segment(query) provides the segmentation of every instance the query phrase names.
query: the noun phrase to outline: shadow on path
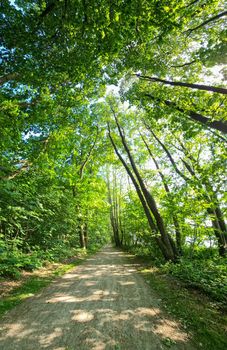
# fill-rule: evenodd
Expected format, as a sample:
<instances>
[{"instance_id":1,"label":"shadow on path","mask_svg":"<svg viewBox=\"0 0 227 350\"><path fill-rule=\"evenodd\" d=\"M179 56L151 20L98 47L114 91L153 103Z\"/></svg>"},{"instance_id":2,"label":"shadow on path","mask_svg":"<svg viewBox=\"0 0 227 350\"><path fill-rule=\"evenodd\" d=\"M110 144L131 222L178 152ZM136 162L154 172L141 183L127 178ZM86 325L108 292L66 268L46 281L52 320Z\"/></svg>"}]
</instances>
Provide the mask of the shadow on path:
<instances>
[{"instance_id":1,"label":"shadow on path","mask_svg":"<svg viewBox=\"0 0 227 350\"><path fill-rule=\"evenodd\" d=\"M62 350L140 350L167 349L166 344L169 349L193 349L186 333L180 329L179 324L165 315L160 307L160 301L137 271L137 267L132 256L107 246L103 251L90 258L82 265L72 270L46 288L39 294L27 300L7 314L0 323L0 350L37 350L41 349Z\"/></svg>"}]
</instances>

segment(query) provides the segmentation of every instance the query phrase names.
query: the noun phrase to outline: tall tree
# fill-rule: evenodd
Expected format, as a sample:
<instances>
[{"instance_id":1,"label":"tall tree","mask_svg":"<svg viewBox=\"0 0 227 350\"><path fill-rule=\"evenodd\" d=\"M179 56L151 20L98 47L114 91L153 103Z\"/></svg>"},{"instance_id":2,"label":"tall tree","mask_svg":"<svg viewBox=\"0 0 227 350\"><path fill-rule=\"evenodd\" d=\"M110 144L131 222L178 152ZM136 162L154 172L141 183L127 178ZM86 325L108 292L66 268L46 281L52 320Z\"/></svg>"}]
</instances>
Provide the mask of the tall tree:
<instances>
[{"instance_id":1,"label":"tall tree","mask_svg":"<svg viewBox=\"0 0 227 350\"><path fill-rule=\"evenodd\" d=\"M132 170L132 172L127 170L136 188L137 188L138 194L140 193L140 197L144 205L145 210L150 212L153 217L151 224L153 228L156 227L156 232L159 232L161 237L158 241L161 249L166 259L175 261L177 258L177 250L174 242L170 236L167 232L162 216L161 216L154 198L148 190L145 185L145 184L135 163L132 155L127 143L125 136L124 131L120 125L118 118L115 112L111 106L111 108L114 118L120 137L123 147L128 157ZM118 156L119 156L119 152L117 152L116 144L115 147L113 139L114 138L110 138L112 143ZM122 162L122 156L119 157L126 169L129 169L124 160ZM131 175L133 171L134 175ZM153 223L155 219L155 224Z\"/></svg>"},{"instance_id":2,"label":"tall tree","mask_svg":"<svg viewBox=\"0 0 227 350\"><path fill-rule=\"evenodd\" d=\"M159 165L146 140L144 136L141 133L141 137L148 151L148 152L152 159L160 176L166 193L170 201L172 202L171 196L172 198L170 187L169 189L168 183L166 179L164 174L162 172ZM176 243L179 254L182 254L182 240L181 233L180 224L177 217L176 213L173 212L172 215L173 223L174 223L176 239Z\"/></svg>"},{"instance_id":3,"label":"tall tree","mask_svg":"<svg viewBox=\"0 0 227 350\"><path fill-rule=\"evenodd\" d=\"M184 180L192 186L196 187L200 190L201 194L206 200L208 204L207 212L211 219L212 224L214 229L214 233L218 241L219 249L219 254L223 257L226 253L226 226L221 213L220 207L217 200L217 196L215 192L209 182L206 178L208 176L202 177L198 177L196 172L190 164L183 160L183 164L187 167L186 168L190 175L190 178L182 172L178 167L170 152L166 146L161 141L150 127L146 124L149 130L155 139L162 147L175 170ZM187 155L189 153L186 148L183 148ZM194 163L196 163L194 159L190 156L193 160ZM201 175L201 168L199 171Z\"/></svg>"}]
</instances>

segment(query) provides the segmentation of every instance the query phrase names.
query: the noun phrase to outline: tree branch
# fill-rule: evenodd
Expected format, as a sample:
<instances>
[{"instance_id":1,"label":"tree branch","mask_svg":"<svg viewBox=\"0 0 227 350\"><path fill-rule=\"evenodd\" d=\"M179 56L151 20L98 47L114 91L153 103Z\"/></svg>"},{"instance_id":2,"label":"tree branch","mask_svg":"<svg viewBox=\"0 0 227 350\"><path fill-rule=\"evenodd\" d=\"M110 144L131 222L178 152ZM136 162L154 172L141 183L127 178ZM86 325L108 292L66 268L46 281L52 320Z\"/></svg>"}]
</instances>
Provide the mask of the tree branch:
<instances>
[{"instance_id":1,"label":"tree branch","mask_svg":"<svg viewBox=\"0 0 227 350\"><path fill-rule=\"evenodd\" d=\"M161 141L154 132L151 128L146 122L144 119L143 122L145 126L151 133L156 140L161 146L165 152L170 161L173 166L175 170L178 174L179 175L187 182L188 182L191 180L181 172L178 167L175 161L167 148Z\"/></svg>"},{"instance_id":2,"label":"tree branch","mask_svg":"<svg viewBox=\"0 0 227 350\"><path fill-rule=\"evenodd\" d=\"M165 103L167 106L172 107L176 110L184 114L186 114L192 119L213 129L215 129L224 133L227 133L227 124L226 122L218 121L212 121L208 118L198 113L191 110L186 111L183 109L177 106L174 102L167 100L162 100L153 96L154 95L149 94L145 94L145 96L149 97L156 101Z\"/></svg>"},{"instance_id":3,"label":"tree branch","mask_svg":"<svg viewBox=\"0 0 227 350\"><path fill-rule=\"evenodd\" d=\"M193 61L182 64L176 65L172 65L169 67L176 68L180 68L194 64L196 61L197 60L193 60Z\"/></svg>"},{"instance_id":4,"label":"tree branch","mask_svg":"<svg viewBox=\"0 0 227 350\"><path fill-rule=\"evenodd\" d=\"M181 82L167 81L169 80L160 79L155 77L145 76L138 74L134 74L141 79L148 80L152 82L159 82L167 85L176 86L187 87L193 89L209 91L218 93L223 94L227 94L227 89L220 87L211 86L200 84L194 84Z\"/></svg>"},{"instance_id":5,"label":"tree branch","mask_svg":"<svg viewBox=\"0 0 227 350\"><path fill-rule=\"evenodd\" d=\"M193 28L187 30L183 33L187 33L192 34L190 33L202 27L211 22L218 20L223 17L227 15L227 11L224 11L224 12L217 14L219 15L214 16L203 22L199 25Z\"/></svg>"},{"instance_id":6,"label":"tree branch","mask_svg":"<svg viewBox=\"0 0 227 350\"><path fill-rule=\"evenodd\" d=\"M23 165L18 169L13 172L12 171L9 175L9 169L6 168L1 166L0 169L0 171L4 172L6 175L7 173L7 175L0 177L0 180L10 180L21 174L23 172L28 170L31 165L31 163L25 161Z\"/></svg>"},{"instance_id":7,"label":"tree branch","mask_svg":"<svg viewBox=\"0 0 227 350\"><path fill-rule=\"evenodd\" d=\"M56 1L53 1L49 3L45 9L40 15L40 16L38 17L43 18L49 14L54 8L56 5Z\"/></svg>"}]
</instances>

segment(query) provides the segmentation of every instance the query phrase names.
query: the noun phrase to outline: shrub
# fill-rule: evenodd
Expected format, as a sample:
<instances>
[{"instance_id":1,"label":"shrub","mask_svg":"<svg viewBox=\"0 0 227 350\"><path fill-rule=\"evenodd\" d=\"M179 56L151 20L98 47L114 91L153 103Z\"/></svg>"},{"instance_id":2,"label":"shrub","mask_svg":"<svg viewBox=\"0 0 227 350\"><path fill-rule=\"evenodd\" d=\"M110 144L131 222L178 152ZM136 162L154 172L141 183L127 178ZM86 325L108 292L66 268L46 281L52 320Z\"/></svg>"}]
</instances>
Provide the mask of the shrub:
<instances>
[{"instance_id":1,"label":"shrub","mask_svg":"<svg viewBox=\"0 0 227 350\"><path fill-rule=\"evenodd\" d=\"M218 257L214 259L196 259L192 260L182 259L178 264L168 263L162 267L162 271L169 273L185 282L190 286L201 290L208 294L218 301L227 301L227 270L226 259Z\"/></svg>"}]
</instances>

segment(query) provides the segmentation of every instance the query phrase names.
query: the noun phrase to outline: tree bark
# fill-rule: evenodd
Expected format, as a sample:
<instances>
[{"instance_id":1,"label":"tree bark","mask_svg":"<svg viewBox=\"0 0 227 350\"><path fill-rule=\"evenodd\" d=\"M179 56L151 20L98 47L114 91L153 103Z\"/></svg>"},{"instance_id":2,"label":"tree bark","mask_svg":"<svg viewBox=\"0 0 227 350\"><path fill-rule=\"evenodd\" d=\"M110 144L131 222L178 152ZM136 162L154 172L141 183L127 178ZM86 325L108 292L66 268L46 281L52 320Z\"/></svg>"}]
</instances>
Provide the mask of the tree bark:
<instances>
[{"instance_id":1,"label":"tree bark","mask_svg":"<svg viewBox=\"0 0 227 350\"><path fill-rule=\"evenodd\" d=\"M84 237L85 247L87 250L88 246L88 224L89 223L85 222L84 227Z\"/></svg>"},{"instance_id":2,"label":"tree bark","mask_svg":"<svg viewBox=\"0 0 227 350\"><path fill-rule=\"evenodd\" d=\"M187 161L182 159L182 161L185 166L193 179L194 178L197 182L193 182L197 189L202 190L202 195L203 197L209 205L209 206L206 210L211 221L213 229L214 234L217 240L218 244L219 255L224 257L227 253L227 230L225 222L220 207L217 196L207 176L204 177L202 170L197 162L194 158L188 151L186 147L178 140L179 144L180 142L181 149L186 157L191 161L193 165L190 165ZM192 182L191 178L190 180L191 184Z\"/></svg>"},{"instance_id":3,"label":"tree bark","mask_svg":"<svg viewBox=\"0 0 227 350\"><path fill-rule=\"evenodd\" d=\"M110 220L112 228L113 234L113 239L116 246L116 247L120 247L121 245L121 243L119 235L119 228L117 215L115 205L115 199L111 193L110 183L109 178L109 173L107 176L108 198L108 199L110 206Z\"/></svg>"},{"instance_id":4,"label":"tree bark","mask_svg":"<svg viewBox=\"0 0 227 350\"><path fill-rule=\"evenodd\" d=\"M86 249L86 245L84 231L84 225L82 222L79 226L79 231L80 229L79 233L80 243L80 248L85 249Z\"/></svg>"},{"instance_id":5,"label":"tree bark","mask_svg":"<svg viewBox=\"0 0 227 350\"><path fill-rule=\"evenodd\" d=\"M158 163L153 154L148 144L142 134L141 133L141 137L156 167L161 178L163 185L164 188L169 198L170 198L171 194L171 192L164 175L161 170ZM181 233L180 226L177 216L173 213L172 214L173 223L175 228L175 233L177 249L179 254L182 255Z\"/></svg>"},{"instance_id":6,"label":"tree bark","mask_svg":"<svg viewBox=\"0 0 227 350\"><path fill-rule=\"evenodd\" d=\"M184 114L186 114L192 119L213 129L215 129L224 133L227 133L227 124L226 122L218 121L212 121L208 118L198 113L191 110L186 111L182 108L178 107L174 102L167 100L162 100L153 96L149 94L145 94L145 96L149 97L156 101L165 103L167 106L171 107L180 112Z\"/></svg>"},{"instance_id":7,"label":"tree bark","mask_svg":"<svg viewBox=\"0 0 227 350\"><path fill-rule=\"evenodd\" d=\"M127 154L134 173L138 182L140 188L143 195L145 201L148 207L153 215L155 219L156 225L161 235L161 239L162 243L165 247L166 251L166 255L168 255L168 260L170 260L174 261L178 258L175 256L175 250L174 242L170 240L170 237L166 231L165 225L156 205L156 203L154 199L148 190L147 190L145 185L135 164L134 160L128 147L126 142L125 137L120 126L117 118L114 112L113 111L115 120L121 139L122 143Z\"/></svg>"},{"instance_id":8,"label":"tree bark","mask_svg":"<svg viewBox=\"0 0 227 350\"><path fill-rule=\"evenodd\" d=\"M222 94L227 94L227 89L219 87L210 86L201 84L196 84L180 82L168 81L169 80L160 79L155 77L145 76L137 74L136 75L141 79L148 80L152 82L158 82L162 83L166 85L176 86L187 87L193 89L202 90L219 93Z\"/></svg>"},{"instance_id":9,"label":"tree bark","mask_svg":"<svg viewBox=\"0 0 227 350\"><path fill-rule=\"evenodd\" d=\"M111 135L109 124L108 125L108 134L112 145L116 154L120 160L123 165L133 184L135 188L143 208L152 232L155 234L154 237L158 246L160 249L163 255L166 260L171 260L168 251L166 247L163 243L161 239L161 237L157 236L158 234L158 230L155 224L143 194L137 181L126 162L125 161L119 152L113 139Z\"/></svg>"},{"instance_id":10,"label":"tree bark","mask_svg":"<svg viewBox=\"0 0 227 350\"><path fill-rule=\"evenodd\" d=\"M225 12L219 13L219 14L214 16L203 22L197 26L193 28L189 29L186 31L184 32L187 33L192 34L190 33L202 27L211 22L218 20L223 17L227 15L227 11L223 11Z\"/></svg>"}]
</instances>

